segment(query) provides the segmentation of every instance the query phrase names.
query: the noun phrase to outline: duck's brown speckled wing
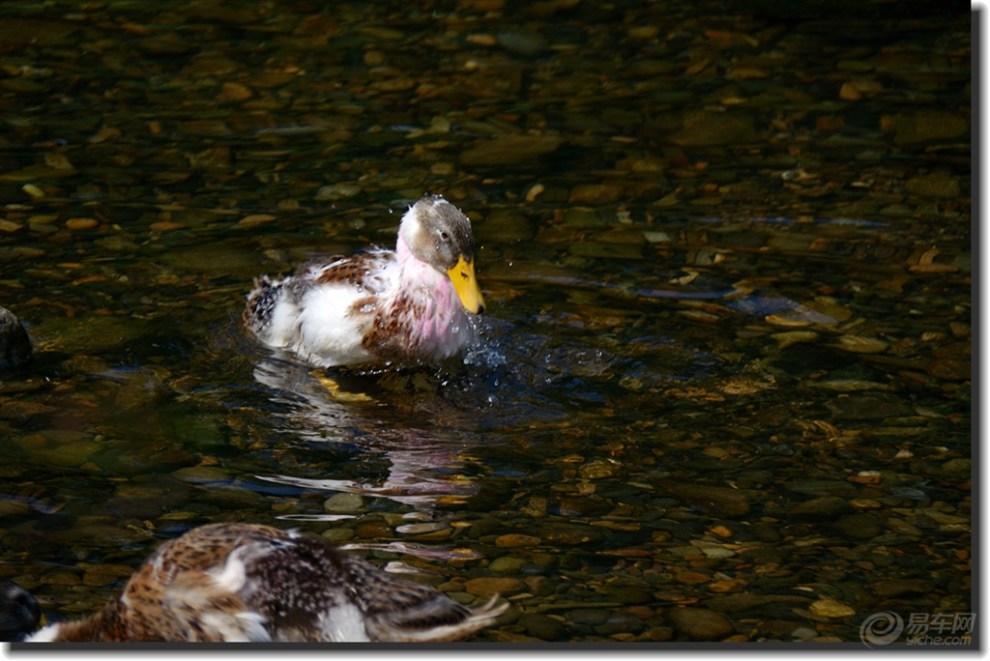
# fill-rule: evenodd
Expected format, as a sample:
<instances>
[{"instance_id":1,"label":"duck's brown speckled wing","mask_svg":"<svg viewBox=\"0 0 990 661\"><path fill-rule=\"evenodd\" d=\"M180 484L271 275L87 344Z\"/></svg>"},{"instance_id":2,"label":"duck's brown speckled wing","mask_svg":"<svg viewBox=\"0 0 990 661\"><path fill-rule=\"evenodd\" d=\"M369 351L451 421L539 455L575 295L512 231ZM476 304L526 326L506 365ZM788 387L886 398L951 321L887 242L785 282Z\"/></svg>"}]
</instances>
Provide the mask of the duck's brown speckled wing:
<instances>
[{"instance_id":1,"label":"duck's brown speckled wing","mask_svg":"<svg viewBox=\"0 0 990 661\"><path fill-rule=\"evenodd\" d=\"M245 587L238 592L247 609L262 615L272 639L284 641L338 641L342 640L399 641L440 641L461 638L493 622L506 606L495 608L492 604L474 611L455 602L431 587L393 576L365 561L308 536L281 533L264 542L252 541L253 549L242 553L246 572ZM263 590L255 590L250 586L265 586Z\"/></svg>"},{"instance_id":2,"label":"duck's brown speckled wing","mask_svg":"<svg viewBox=\"0 0 990 661\"><path fill-rule=\"evenodd\" d=\"M222 578L232 553L251 544L268 545L284 533L273 528L246 524L213 524L194 529L183 536L163 544L130 579L120 599L131 638L141 640L184 640L204 642L265 640L269 637L261 626L261 621L240 598L236 584Z\"/></svg>"},{"instance_id":3,"label":"duck's brown speckled wing","mask_svg":"<svg viewBox=\"0 0 990 661\"><path fill-rule=\"evenodd\" d=\"M394 252L386 250L371 250L350 256L335 256L328 259L316 260L302 264L291 277L276 279L265 276L254 279L254 288L248 297L243 316L244 324L258 336L264 338L271 322L276 306L284 302L297 306L314 287L344 287L354 290L356 297L372 300L386 289L389 284L388 278L384 275L395 260Z\"/></svg>"},{"instance_id":4,"label":"duck's brown speckled wing","mask_svg":"<svg viewBox=\"0 0 990 661\"><path fill-rule=\"evenodd\" d=\"M387 287L388 281L381 276L395 263L395 252L387 250L371 250L346 257L335 257L318 265L314 264L301 268L300 273L305 269L316 285L342 285L360 289L371 295L378 295Z\"/></svg>"},{"instance_id":5,"label":"duck's brown speckled wing","mask_svg":"<svg viewBox=\"0 0 990 661\"><path fill-rule=\"evenodd\" d=\"M267 641L363 642L368 641L440 641L461 638L491 623L507 606L495 606L493 601L478 610L459 605L433 588L389 575L373 565L314 538L261 525L243 524L215 524L200 527L162 545L134 574L119 597L108 602L100 612L82 620L53 625L38 633L40 641L194 641L198 642Z\"/></svg>"}]
</instances>

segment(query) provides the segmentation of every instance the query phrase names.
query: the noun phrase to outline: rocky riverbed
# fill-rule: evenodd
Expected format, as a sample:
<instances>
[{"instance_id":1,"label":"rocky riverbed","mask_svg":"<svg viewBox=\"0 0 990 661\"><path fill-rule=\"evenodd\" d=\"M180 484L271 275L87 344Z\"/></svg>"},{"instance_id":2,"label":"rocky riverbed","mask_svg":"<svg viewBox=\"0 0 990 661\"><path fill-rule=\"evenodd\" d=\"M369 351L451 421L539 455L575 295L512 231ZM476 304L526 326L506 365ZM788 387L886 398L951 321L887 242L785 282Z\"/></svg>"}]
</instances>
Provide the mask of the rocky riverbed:
<instances>
[{"instance_id":1,"label":"rocky riverbed","mask_svg":"<svg viewBox=\"0 0 990 661\"><path fill-rule=\"evenodd\" d=\"M972 589L971 15L927 3L598 3L550 0L524 5L497 0L443 3L103 2L0 5L0 303L23 322L35 354L26 368L0 373L0 575L26 586L57 617L88 611L114 592L157 542L206 521L239 520L302 527L474 605L499 592L513 608L476 640L522 641L859 643L867 618L887 611L914 623L975 612ZM308 370L276 361L240 329L239 316L253 276L287 272L309 257L391 244L400 213L424 192L443 193L471 217L478 240L478 275L490 309L478 322L484 342L460 362L422 368L336 371L344 397L331 397Z\"/></svg>"}]
</instances>

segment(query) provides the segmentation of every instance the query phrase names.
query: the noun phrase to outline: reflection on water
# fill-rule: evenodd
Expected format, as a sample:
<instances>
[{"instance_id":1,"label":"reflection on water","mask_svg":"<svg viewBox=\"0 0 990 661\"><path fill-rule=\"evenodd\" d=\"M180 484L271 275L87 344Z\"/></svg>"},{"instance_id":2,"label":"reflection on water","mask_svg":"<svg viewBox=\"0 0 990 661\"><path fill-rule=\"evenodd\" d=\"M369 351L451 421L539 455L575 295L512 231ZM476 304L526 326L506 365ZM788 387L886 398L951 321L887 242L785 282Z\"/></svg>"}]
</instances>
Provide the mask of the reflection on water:
<instances>
[{"instance_id":1,"label":"reflection on water","mask_svg":"<svg viewBox=\"0 0 990 661\"><path fill-rule=\"evenodd\" d=\"M314 479L280 475L258 476L267 481L329 492L346 492L391 499L411 506L427 507L436 503L450 504L462 502L477 489L464 472L472 440L461 430L468 425L458 425L453 428L438 425L430 429L395 425L395 419L401 415L391 411L386 412L368 394L339 392L335 395L305 367L285 361L267 360L258 365L254 373L259 382L274 390L273 403L289 406L290 412L279 414L278 430L313 444L331 443L346 446L358 461L371 457L383 457L388 464L387 473L378 481L335 479L329 476Z\"/></svg>"}]
</instances>

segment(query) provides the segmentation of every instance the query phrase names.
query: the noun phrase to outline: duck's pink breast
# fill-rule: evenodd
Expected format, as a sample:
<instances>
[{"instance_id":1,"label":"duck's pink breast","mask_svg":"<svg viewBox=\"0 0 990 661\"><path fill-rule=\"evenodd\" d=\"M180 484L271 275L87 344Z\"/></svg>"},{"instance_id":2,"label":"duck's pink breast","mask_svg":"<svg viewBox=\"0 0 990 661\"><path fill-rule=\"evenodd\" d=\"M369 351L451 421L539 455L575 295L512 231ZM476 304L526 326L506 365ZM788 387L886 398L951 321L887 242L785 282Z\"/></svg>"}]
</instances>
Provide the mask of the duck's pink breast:
<instances>
[{"instance_id":1,"label":"duck's pink breast","mask_svg":"<svg viewBox=\"0 0 990 661\"><path fill-rule=\"evenodd\" d=\"M470 335L465 312L448 278L429 265L417 259L407 252L400 249L399 254L402 258L401 288L412 304L408 308L413 315L407 322L410 336L416 352L445 357L455 354L469 342Z\"/></svg>"}]
</instances>

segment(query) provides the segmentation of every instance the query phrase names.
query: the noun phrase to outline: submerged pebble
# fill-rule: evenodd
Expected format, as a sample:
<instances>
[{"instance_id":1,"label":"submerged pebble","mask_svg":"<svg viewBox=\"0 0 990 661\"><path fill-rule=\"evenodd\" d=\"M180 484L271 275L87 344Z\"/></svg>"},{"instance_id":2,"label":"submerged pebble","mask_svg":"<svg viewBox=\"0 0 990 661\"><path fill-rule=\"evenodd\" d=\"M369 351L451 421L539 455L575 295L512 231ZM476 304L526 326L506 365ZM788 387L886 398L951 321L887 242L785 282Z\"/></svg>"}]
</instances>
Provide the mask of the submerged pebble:
<instances>
[{"instance_id":1,"label":"submerged pebble","mask_svg":"<svg viewBox=\"0 0 990 661\"><path fill-rule=\"evenodd\" d=\"M489 597L495 594L499 594L506 596L516 593L524 588L524 584L519 580L515 578L504 577L482 577L469 580L464 584L466 591L473 595L480 597Z\"/></svg>"},{"instance_id":2,"label":"submerged pebble","mask_svg":"<svg viewBox=\"0 0 990 661\"><path fill-rule=\"evenodd\" d=\"M672 624L676 632L690 640L699 641L708 641L721 640L735 633L735 627L731 621L723 615L710 609L697 607L682 607L665 610L665 616Z\"/></svg>"},{"instance_id":3,"label":"submerged pebble","mask_svg":"<svg viewBox=\"0 0 990 661\"><path fill-rule=\"evenodd\" d=\"M336 513L349 514L363 511L364 507L364 500L361 495L350 493L339 493L332 496L324 501L324 510L329 513Z\"/></svg>"}]
</instances>

